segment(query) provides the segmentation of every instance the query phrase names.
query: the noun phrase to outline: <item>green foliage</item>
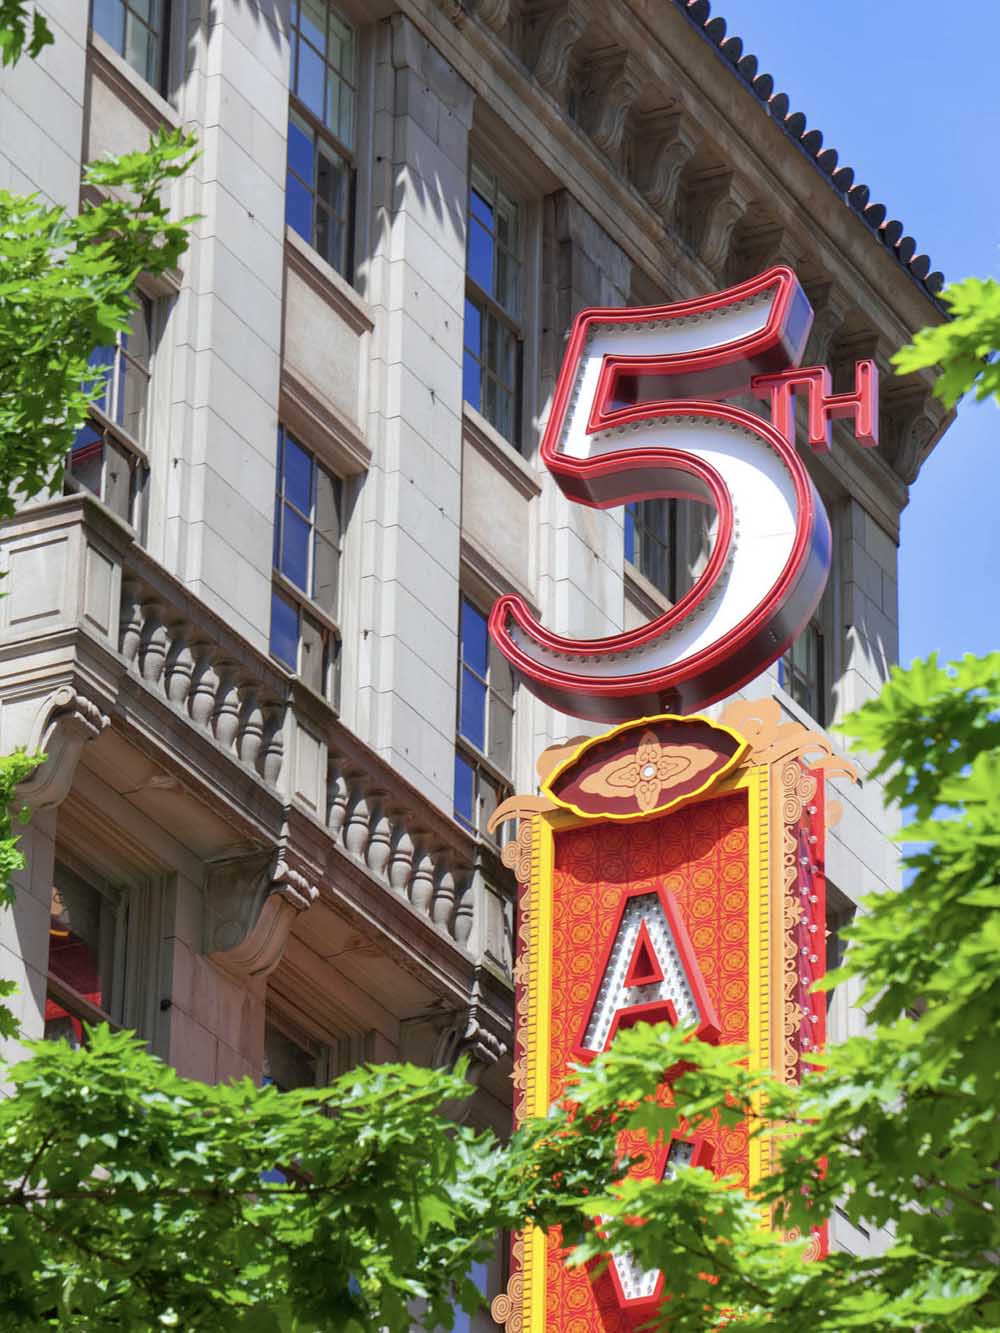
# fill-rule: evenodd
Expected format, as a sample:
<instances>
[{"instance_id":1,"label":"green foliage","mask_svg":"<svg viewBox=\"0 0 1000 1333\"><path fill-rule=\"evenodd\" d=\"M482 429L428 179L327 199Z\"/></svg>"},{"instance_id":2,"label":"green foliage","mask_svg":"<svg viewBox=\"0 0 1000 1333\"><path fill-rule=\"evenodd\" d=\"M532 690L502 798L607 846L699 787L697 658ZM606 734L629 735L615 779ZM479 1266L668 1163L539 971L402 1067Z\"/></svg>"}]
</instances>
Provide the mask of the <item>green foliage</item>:
<instances>
[{"instance_id":1,"label":"green foliage","mask_svg":"<svg viewBox=\"0 0 1000 1333\"><path fill-rule=\"evenodd\" d=\"M977 401L1000 396L1000 367L994 359L1000 343L1000 282L970 278L945 288L940 298L949 308L951 319L942 325L925 328L892 358L899 373L907 374L920 369L941 366L941 372L934 392L951 408L970 390L974 388Z\"/></svg>"},{"instance_id":2,"label":"green foliage","mask_svg":"<svg viewBox=\"0 0 1000 1333\"><path fill-rule=\"evenodd\" d=\"M48 24L44 17L24 0L0 0L0 65L6 67L14 64L21 57L26 45L30 58L36 58L46 46L52 44L54 39Z\"/></svg>"},{"instance_id":3,"label":"green foliage","mask_svg":"<svg viewBox=\"0 0 1000 1333\"><path fill-rule=\"evenodd\" d=\"M5 1071L17 1094L0 1101L0 1245L0 1329L70 1328L84 1330L167 1328L212 1330L409 1330L413 1301L426 1302L425 1326L451 1326L455 1294L471 1309L480 1299L466 1277L472 1263L491 1252L496 1230L534 1214L571 1226L579 1197L577 1172L592 1186L609 1177L613 1132L589 1126L587 1141L570 1155L575 1133L547 1136L544 1125L526 1129L509 1149L441 1117L438 1106L470 1093L463 1075L396 1065L357 1069L326 1088L283 1092L248 1081L216 1087L189 1081L145 1052L134 1036L101 1027L90 1031L90 1048L74 1050L60 1042L33 1044L29 1058Z\"/></svg>"},{"instance_id":4,"label":"green foliage","mask_svg":"<svg viewBox=\"0 0 1000 1333\"><path fill-rule=\"evenodd\" d=\"M182 174L192 161L193 139L177 131L162 131L150 141L149 149L90 164L84 173L89 196L78 216L72 217L36 196L19 197L0 190L0 518L12 515L17 504L56 481L75 434L86 418L88 405L102 390L101 380L87 364L94 347L111 344L126 327L135 302L130 294L141 271L157 275L173 267L186 247L190 218L172 221L159 194L166 183Z\"/></svg>"}]
</instances>

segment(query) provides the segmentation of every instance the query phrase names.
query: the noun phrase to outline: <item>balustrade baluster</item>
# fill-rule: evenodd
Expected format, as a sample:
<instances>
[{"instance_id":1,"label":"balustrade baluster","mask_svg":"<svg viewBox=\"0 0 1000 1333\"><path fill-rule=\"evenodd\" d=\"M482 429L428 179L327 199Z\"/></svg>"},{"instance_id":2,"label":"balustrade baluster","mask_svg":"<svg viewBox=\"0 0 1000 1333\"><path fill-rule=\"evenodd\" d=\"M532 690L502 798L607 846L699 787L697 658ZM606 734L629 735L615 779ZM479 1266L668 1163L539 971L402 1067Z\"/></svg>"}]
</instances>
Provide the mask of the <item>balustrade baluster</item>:
<instances>
[{"instance_id":1,"label":"balustrade baluster","mask_svg":"<svg viewBox=\"0 0 1000 1333\"><path fill-rule=\"evenodd\" d=\"M142 592L140 584L135 579L124 579L122 589L121 630L120 650L125 661L130 666L135 662L140 645L143 619L142 612Z\"/></svg>"},{"instance_id":2,"label":"balustrade baluster","mask_svg":"<svg viewBox=\"0 0 1000 1333\"><path fill-rule=\"evenodd\" d=\"M384 804L385 792L377 792L370 823L370 838L366 855L367 864L370 870L381 879L385 877L391 856L392 823Z\"/></svg>"},{"instance_id":3,"label":"balustrade baluster","mask_svg":"<svg viewBox=\"0 0 1000 1333\"><path fill-rule=\"evenodd\" d=\"M351 855L363 861L368 846L370 822L370 810L366 794L361 784L364 775L354 771L348 778L351 792L346 825L344 831L344 846Z\"/></svg>"},{"instance_id":4,"label":"balustrade baluster","mask_svg":"<svg viewBox=\"0 0 1000 1333\"><path fill-rule=\"evenodd\" d=\"M139 648L139 666L141 678L153 686L159 682L162 674L167 650L167 628L163 621L162 615L163 609L161 603L155 599L144 599L141 606L142 618L142 625Z\"/></svg>"},{"instance_id":5,"label":"balustrade baluster","mask_svg":"<svg viewBox=\"0 0 1000 1333\"><path fill-rule=\"evenodd\" d=\"M238 752L240 760L249 766L255 766L263 744L264 722L264 711L258 700L258 688L253 682L243 681L239 685L237 690L240 700L238 743Z\"/></svg>"},{"instance_id":6,"label":"balustrade baluster","mask_svg":"<svg viewBox=\"0 0 1000 1333\"><path fill-rule=\"evenodd\" d=\"M406 825L402 811L397 813L397 821L394 829L389 870L389 883L394 892L405 896L413 873L414 844Z\"/></svg>"},{"instance_id":7,"label":"balustrade baluster","mask_svg":"<svg viewBox=\"0 0 1000 1333\"><path fill-rule=\"evenodd\" d=\"M212 717L213 732L218 742L226 749L233 749L239 729L239 718L240 704L234 663L224 659L219 664L220 681L216 696L215 706Z\"/></svg>"},{"instance_id":8,"label":"balustrade baluster","mask_svg":"<svg viewBox=\"0 0 1000 1333\"><path fill-rule=\"evenodd\" d=\"M188 699L192 685L195 666L195 660L190 641L194 628L188 621L173 621L169 627L169 644L164 667L164 682L166 696L170 702L183 709Z\"/></svg>"},{"instance_id":9,"label":"balustrade baluster","mask_svg":"<svg viewBox=\"0 0 1000 1333\"><path fill-rule=\"evenodd\" d=\"M434 861L430 850L425 843L421 843L413 855L413 872L409 888L410 900L414 907L425 915L429 916L434 896Z\"/></svg>"},{"instance_id":10,"label":"balustrade baluster","mask_svg":"<svg viewBox=\"0 0 1000 1333\"><path fill-rule=\"evenodd\" d=\"M284 734L283 726L285 711L285 704L278 702L269 702L264 707L265 719L262 740L262 746L258 761L258 770L269 785L277 787L280 781L283 766Z\"/></svg>"}]
</instances>

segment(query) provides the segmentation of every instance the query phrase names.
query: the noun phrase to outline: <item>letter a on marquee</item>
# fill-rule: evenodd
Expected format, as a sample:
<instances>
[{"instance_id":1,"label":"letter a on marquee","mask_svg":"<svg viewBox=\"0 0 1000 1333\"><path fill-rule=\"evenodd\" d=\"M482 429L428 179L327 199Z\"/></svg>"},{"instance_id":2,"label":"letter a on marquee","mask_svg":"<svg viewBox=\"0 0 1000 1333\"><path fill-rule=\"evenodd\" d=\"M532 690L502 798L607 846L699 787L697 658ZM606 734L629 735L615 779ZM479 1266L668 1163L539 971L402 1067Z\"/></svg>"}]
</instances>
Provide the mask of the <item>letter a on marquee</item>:
<instances>
[{"instance_id":1,"label":"letter a on marquee","mask_svg":"<svg viewBox=\"0 0 1000 1333\"><path fill-rule=\"evenodd\" d=\"M698 1038L715 1043L719 1038L719 1024L676 901L670 892L662 888L657 891L642 890L623 895L616 929L610 940L577 1047L578 1056L584 1060L609 1047L618 1030L644 1022L667 1022L685 1027L695 1027Z\"/></svg>"}]
</instances>

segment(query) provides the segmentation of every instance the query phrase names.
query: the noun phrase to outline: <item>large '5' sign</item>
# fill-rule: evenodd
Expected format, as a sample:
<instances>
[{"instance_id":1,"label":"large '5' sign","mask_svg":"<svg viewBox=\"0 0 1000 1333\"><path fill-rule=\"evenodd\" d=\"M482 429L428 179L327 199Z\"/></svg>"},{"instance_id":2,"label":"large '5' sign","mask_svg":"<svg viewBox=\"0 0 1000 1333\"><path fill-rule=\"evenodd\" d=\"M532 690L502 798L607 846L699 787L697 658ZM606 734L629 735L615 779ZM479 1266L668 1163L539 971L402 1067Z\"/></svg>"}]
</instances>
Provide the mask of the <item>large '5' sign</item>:
<instances>
[{"instance_id":1,"label":"large '5' sign","mask_svg":"<svg viewBox=\"0 0 1000 1333\"><path fill-rule=\"evenodd\" d=\"M541 448L543 461L569 499L594 507L610 507L653 497L685 498L713 506L717 517L711 555L693 587L667 612L637 629L602 639L579 640L552 633L537 621L519 596L504 596L494 605L489 628L500 649L539 697L563 712L605 721L697 709L739 688L779 657L806 625L823 592L830 564L830 527L823 505L795 448L793 394L808 394L808 440L815 449L829 448L831 418L851 415L861 444L877 443L877 374L872 361L857 362L854 393L833 395L826 367L799 369L814 312L792 270L779 266L721 293L661 307L585 310L574 323ZM749 393L770 400L771 421L719 400Z\"/></svg>"}]
</instances>

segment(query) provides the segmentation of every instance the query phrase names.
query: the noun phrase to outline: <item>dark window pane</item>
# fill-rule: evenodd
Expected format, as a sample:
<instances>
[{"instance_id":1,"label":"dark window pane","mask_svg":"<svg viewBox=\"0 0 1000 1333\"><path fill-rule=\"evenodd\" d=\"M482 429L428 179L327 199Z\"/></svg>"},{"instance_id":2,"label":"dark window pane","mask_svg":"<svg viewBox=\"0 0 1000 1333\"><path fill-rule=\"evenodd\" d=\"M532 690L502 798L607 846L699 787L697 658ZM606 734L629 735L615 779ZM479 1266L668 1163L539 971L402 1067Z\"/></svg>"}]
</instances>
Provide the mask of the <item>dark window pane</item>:
<instances>
[{"instance_id":1,"label":"dark window pane","mask_svg":"<svg viewBox=\"0 0 1000 1333\"><path fill-rule=\"evenodd\" d=\"M490 700L490 712L489 743L487 751L488 757L498 770L506 774L511 774L512 764L513 708L501 699L491 693Z\"/></svg>"},{"instance_id":2,"label":"dark window pane","mask_svg":"<svg viewBox=\"0 0 1000 1333\"><path fill-rule=\"evenodd\" d=\"M488 646L487 617L465 598L463 598L461 609L461 655L464 662L485 679L487 671L487 654Z\"/></svg>"},{"instance_id":3,"label":"dark window pane","mask_svg":"<svg viewBox=\"0 0 1000 1333\"><path fill-rule=\"evenodd\" d=\"M297 1088L315 1086L317 1077L316 1058L311 1052L305 1050L270 1023L266 1023L262 1083L276 1086L280 1091L288 1091ZM279 1171L280 1178L285 1179Z\"/></svg>"},{"instance_id":4,"label":"dark window pane","mask_svg":"<svg viewBox=\"0 0 1000 1333\"><path fill-rule=\"evenodd\" d=\"M312 460L310 455L296 442L294 438L286 433L283 454L284 476L284 495L286 500L290 502L305 515L310 516L312 508Z\"/></svg>"},{"instance_id":5,"label":"dark window pane","mask_svg":"<svg viewBox=\"0 0 1000 1333\"><path fill-rule=\"evenodd\" d=\"M302 120L293 113L290 113L288 128L288 166L307 184L313 183L313 172L314 154L312 133Z\"/></svg>"},{"instance_id":6,"label":"dark window pane","mask_svg":"<svg viewBox=\"0 0 1000 1333\"><path fill-rule=\"evenodd\" d=\"M293 671L297 671L298 629L298 615L296 607L275 590L272 590L270 653Z\"/></svg>"},{"instance_id":7,"label":"dark window pane","mask_svg":"<svg viewBox=\"0 0 1000 1333\"><path fill-rule=\"evenodd\" d=\"M485 750L486 737L485 730L487 690L485 684L466 668L462 668L460 689L461 691L459 728L460 735L481 750Z\"/></svg>"},{"instance_id":8,"label":"dark window pane","mask_svg":"<svg viewBox=\"0 0 1000 1333\"><path fill-rule=\"evenodd\" d=\"M315 539L315 563L313 597L317 604L332 616L337 614L339 567L339 550L331 543L318 535Z\"/></svg>"},{"instance_id":9,"label":"dark window pane","mask_svg":"<svg viewBox=\"0 0 1000 1333\"><path fill-rule=\"evenodd\" d=\"M319 198L324 201L338 218L342 217L346 214L348 181L348 171L346 163L339 156L324 149L321 144L318 157L317 192Z\"/></svg>"},{"instance_id":10,"label":"dark window pane","mask_svg":"<svg viewBox=\"0 0 1000 1333\"><path fill-rule=\"evenodd\" d=\"M636 557L636 534L635 507L634 503L626 506L624 520L624 530L625 560L634 564Z\"/></svg>"},{"instance_id":11,"label":"dark window pane","mask_svg":"<svg viewBox=\"0 0 1000 1333\"><path fill-rule=\"evenodd\" d=\"M470 220L468 242L468 274L486 294L492 295L494 286L493 277L493 238L474 220Z\"/></svg>"},{"instance_id":12,"label":"dark window pane","mask_svg":"<svg viewBox=\"0 0 1000 1333\"><path fill-rule=\"evenodd\" d=\"M311 245L313 240L312 217L312 197L304 185L289 171L287 175L286 188L286 223L306 241Z\"/></svg>"},{"instance_id":13,"label":"dark window pane","mask_svg":"<svg viewBox=\"0 0 1000 1333\"><path fill-rule=\"evenodd\" d=\"M70 471L75 480L94 494L100 496L103 489L103 458L104 454L103 433L93 423L87 423L77 432L70 456Z\"/></svg>"},{"instance_id":14,"label":"dark window pane","mask_svg":"<svg viewBox=\"0 0 1000 1333\"><path fill-rule=\"evenodd\" d=\"M105 502L114 512L127 521L131 518L132 477L131 455L109 434L105 447L104 488L102 496Z\"/></svg>"},{"instance_id":15,"label":"dark window pane","mask_svg":"<svg viewBox=\"0 0 1000 1333\"><path fill-rule=\"evenodd\" d=\"M282 573L306 593L310 593L309 575L310 524L286 504L284 508L282 528L282 544L281 561L279 567Z\"/></svg>"},{"instance_id":16,"label":"dark window pane","mask_svg":"<svg viewBox=\"0 0 1000 1333\"><path fill-rule=\"evenodd\" d=\"M474 815L474 790L475 786L474 771L472 765L460 752L456 751L455 758L454 789L454 809L456 818L470 830L475 832Z\"/></svg>"},{"instance_id":17,"label":"dark window pane","mask_svg":"<svg viewBox=\"0 0 1000 1333\"><path fill-rule=\"evenodd\" d=\"M124 4L119 0L93 0L92 25L95 31L117 51L122 54L124 50L124 31L125 15Z\"/></svg>"},{"instance_id":18,"label":"dark window pane","mask_svg":"<svg viewBox=\"0 0 1000 1333\"><path fill-rule=\"evenodd\" d=\"M315 248L334 269L343 273L346 269L347 234L344 225L335 215L320 207L317 211L317 218Z\"/></svg>"},{"instance_id":19,"label":"dark window pane","mask_svg":"<svg viewBox=\"0 0 1000 1333\"><path fill-rule=\"evenodd\" d=\"M325 100L325 87L324 83L325 65L320 55L306 42L300 42L298 56L297 84L295 94L303 104L321 120L323 119Z\"/></svg>"}]
</instances>

